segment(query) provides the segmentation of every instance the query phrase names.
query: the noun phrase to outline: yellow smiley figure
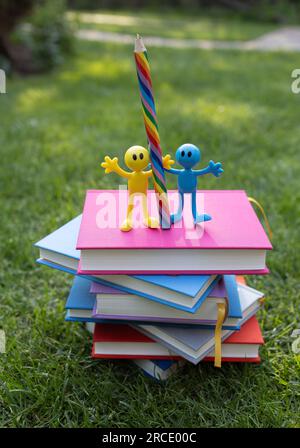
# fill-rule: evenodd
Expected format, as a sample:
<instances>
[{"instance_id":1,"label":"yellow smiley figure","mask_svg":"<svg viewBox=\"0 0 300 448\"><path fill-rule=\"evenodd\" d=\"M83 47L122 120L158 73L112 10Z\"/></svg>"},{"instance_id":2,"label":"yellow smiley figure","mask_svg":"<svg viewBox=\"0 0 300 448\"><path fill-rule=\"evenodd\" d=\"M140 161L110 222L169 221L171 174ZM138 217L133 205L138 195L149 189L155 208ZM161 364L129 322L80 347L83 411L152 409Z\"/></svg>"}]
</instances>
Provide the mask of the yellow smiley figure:
<instances>
[{"instance_id":1,"label":"yellow smiley figure","mask_svg":"<svg viewBox=\"0 0 300 448\"><path fill-rule=\"evenodd\" d=\"M121 227L121 231L128 231L132 229L132 214L134 206L134 197L137 195L142 196L142 203L144 218L144 224L149 227L154 228L158 228L159 224L158 220L149 216L148 212L147 199L148 181L152 174L152 169L144 171L149 164L149 154L148 150L141 146L131 146L126 152L124 157L125 165L132 171L129 172L122 169L119 165L117 156L112 159L108 156L105 157L105 161L101 165L105 170L106 174L113 172L117 173L122 177L128 179L128 188L129 196L127 212L127 216ZM174 162L169 154L163 157L163 165L165 169L170 169Z\"/></svg>"}]
</instances>

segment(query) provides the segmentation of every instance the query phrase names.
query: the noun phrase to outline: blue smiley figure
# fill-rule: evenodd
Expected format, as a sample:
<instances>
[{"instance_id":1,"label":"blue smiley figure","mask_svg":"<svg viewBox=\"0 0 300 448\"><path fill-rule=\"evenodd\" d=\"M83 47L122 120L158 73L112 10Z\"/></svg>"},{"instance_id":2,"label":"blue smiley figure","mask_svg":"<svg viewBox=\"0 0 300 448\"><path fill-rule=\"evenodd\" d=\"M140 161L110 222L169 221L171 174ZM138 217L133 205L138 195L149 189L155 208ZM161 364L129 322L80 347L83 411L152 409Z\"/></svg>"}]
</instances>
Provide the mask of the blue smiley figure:
<instances>
[{"instance_id":1,"label":"blue smiley figure","mask_svg":"<svg viewBox=\"0 0 300 448\"><path fill-rule=\"evenodd\" d=\"M197 177L210 173L217 177L219 177L223 172L222 166L221 162L215 163L211 160L206 168L199 170L191 170L201 159L201 152L199 148L192 144L187 143L180 146L176 152L176 160L184 169L165 169L165 171L178 176L179 206L176 214L171 215L171 221L173 224L179 221L182 217L182 213L184 205L184 194L189 192L192 196L192 212L195 224L198 223L211 220L211 216L207 214L198 215L197 212L196 196L197 188Z\"/></svg>"}]
</instances>

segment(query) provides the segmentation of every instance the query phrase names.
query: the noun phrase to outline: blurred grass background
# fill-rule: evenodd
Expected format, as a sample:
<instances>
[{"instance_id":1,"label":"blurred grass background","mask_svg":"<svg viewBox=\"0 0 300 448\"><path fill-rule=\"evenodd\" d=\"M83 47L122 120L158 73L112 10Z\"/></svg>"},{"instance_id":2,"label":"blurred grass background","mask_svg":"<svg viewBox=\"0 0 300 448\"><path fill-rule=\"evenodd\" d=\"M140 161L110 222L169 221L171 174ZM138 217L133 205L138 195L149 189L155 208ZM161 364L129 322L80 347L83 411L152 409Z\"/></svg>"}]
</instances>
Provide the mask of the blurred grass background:
<instances>
[{"instance_id":1,"label":"blurred grass background","mask_svg":"<svg viewBox=\"0 0 300 448\"><path fill-rule=\"evenodd\" d=\"M168 12L163 12L159 15L147 10L128 11L121 10L113 11L99 10L94 12L73 11L69 11L67 16L71 23L80 29L91 29L101 31L134 34L138 28L144 36L154 36L185 39L238 40L246 40L255 38L276 28L276 24L269 22L258 22L241 20L240 16L225 16L220 14L205 12L201 15L188 12L183 13L177 10L172 10Z\"/></svg>"},{"instance_id":2,"label":"blurred grass background","mask_svg":"<svg viewBox=\"0 0 300 448\"><path fill-rule=\"evenodd\" d=\"M203 148L203 165L211 158L223 161L225 173L219 180L208 177L199 181L199 188L244 189L264 205L274 233L274 251L267 256L271 276L248 278L249 284L266 292L266 304L259 316L266 342L261 352L262 365L224 365L220 371L207 364L188 365L165 384L158 384L146 378L129 362L94 361L90 360L91 338L82 325L64 322L64 305L72 280L70 276L34 264L38 254L31 244L81 212L86 189L118 186L118 176L104 176L100 166L104 153L121 157L129 145L146 144L131 45L88 43L77 41L74 55L66 57L64 64L54 71L25 78L14 75L7 81L7 94L0 96L1 129L0 136L1 160L0 190L1 214L0 326L7 334L7 353L0 355L0 426L97 427L102 426L125 427L299 427L300 357L292 352L290 335L299 325L299 273L300 269L299 216L299 152L300 140L299 117L299 96L291 93L291 71L299 65L299 54L149 48L163 149L173 154L181 143L191 141ZM171 175L168 180L169 188L176 187Z\"/></svg>"}]
</instances>

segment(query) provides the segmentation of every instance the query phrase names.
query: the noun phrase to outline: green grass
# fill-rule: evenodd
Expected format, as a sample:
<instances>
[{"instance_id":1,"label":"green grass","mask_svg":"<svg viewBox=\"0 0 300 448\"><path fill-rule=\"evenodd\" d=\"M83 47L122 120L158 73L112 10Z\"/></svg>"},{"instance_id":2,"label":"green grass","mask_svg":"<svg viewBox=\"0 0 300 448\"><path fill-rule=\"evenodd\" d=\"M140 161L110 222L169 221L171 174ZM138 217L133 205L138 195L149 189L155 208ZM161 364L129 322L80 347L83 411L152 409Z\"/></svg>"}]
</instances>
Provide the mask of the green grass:
<instances>
[{"instance_id":1,"label":"green grass","mask_svg":"<svg viewBox=\"0 0 300 448\"><path fill-rule=\"evenodd\" d=\"M132 144L146 144L131 46L80 43L77 55L58 71L49 75L7 80L7 94L0 96L1 125L0 138L1 157L0 178L1 214L0 326L7 334L7 353L0 355L0 426L93 427L111 425L115 427L145 426L180 427L300 427L300 357L292 353L290 333L299 327L300 215L299 149L300 145L299 110L300 95L293 95L290 89L291 71L300 64L297 54L152 49L151 62L162 141L165 151L173 153L179 144L190 140L203 148L203 165L211 158L224 161L225 174L219 179L207 177L199 182L199 188L244 189L264 205L274 232L274 250L268 257L271 276L248 278L249 284L266 292L266 306L258 315L267 342L261 352L262 365L224 365L220 371L209 364L189 365L165 384L158 384L146 378L129 362L91 361L90 356L91 338L82 325L64 322L64 305L72 280L71 276L34 264L38 253L32 244L81 212L86 189L118 186L117 175L104 176L99 166L104 154L120 155ZM174 179L169 177L169 187L175 187Z\"/></svg>"},{"instance_id":2,"label":"green grass","mask_svg":"<svg viewBox=\"0 0 300 448\"><path fill-rule=\"evenodd\" d=\"M139 33L144 36L155 36L184 39L231 40L246 40L253 39L265 33L275 29L277 25L266 22L259 23L243 20L237 16L212 15L205 13L197 13L194 15L171 11L162 13L158 15L153 13L143 11L139 11L135 13L123 11L115 12L102 10L90 13L69 11L68 16L71 22L75 21L80 28L85 29L94 29L102 31L134 34Z\"/></svg>"}]
</instances>

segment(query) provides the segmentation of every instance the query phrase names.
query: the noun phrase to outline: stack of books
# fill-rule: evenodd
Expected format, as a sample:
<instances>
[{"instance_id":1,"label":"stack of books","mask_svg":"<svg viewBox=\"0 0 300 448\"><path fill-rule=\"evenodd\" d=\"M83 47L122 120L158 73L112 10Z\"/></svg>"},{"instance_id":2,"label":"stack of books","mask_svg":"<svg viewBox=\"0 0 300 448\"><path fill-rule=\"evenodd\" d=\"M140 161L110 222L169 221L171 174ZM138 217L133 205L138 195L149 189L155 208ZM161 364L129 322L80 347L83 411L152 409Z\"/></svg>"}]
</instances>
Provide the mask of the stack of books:
<instances>
[{"instance_id":1,"label":"stack of books","mask_svg":"<svg viewBox=\"0 0 300 448\"><path fill-rule=\"evenodd\" d=\"M264 342L256 315L263 301L263 293L245 285L244 275L267 275L266 254L272 246L244 191L240 190L227 191L207 190L198 192L198 199L212 217L211 221L194 226L189 208L185 207L183 219L169 230L145 228L142 224L126 233L120 231L119 226L126 212L126 191L88 190L86 196L83 213L35 244L41 252L37 263L66 272L75 276L66 304L66 320L72 322L85 322L93 335L91 356L96 359L130 359L148 375L161 380L165 379L187 361L197 365L200 361L214 362L218 366L223 362L260 362L259 348ZM149 192L149 202L155 193Z\"/></svg>"}]
</instances>

